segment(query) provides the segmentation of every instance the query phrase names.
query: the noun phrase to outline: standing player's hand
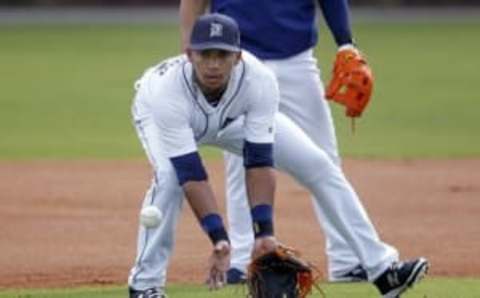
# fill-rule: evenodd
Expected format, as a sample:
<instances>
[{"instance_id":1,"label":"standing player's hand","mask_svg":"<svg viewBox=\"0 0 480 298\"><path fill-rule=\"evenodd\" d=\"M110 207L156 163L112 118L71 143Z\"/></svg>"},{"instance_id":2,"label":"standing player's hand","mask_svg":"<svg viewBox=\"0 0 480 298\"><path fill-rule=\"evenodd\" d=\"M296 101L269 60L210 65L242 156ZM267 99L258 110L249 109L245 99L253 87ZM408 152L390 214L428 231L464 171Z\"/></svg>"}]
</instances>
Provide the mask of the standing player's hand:
<instances>
[{"instance_id":1,"label":"standing player's hand","mask_svg":"<svg viewBox=\"0 0 480 298\"><path fill-rule=\"evenodd\" d=\"M230 264L230 244L226 241L223 240L218 242L215 246L209 259L209 274L207 282L210 290L220 289L225 284L226 278L226 273L229 268Z\"/></svg>"},{"instance_id":2,"label":"standing player's hand","mask_svg":"<svg viewBox=\"0 0 480 298\"><path fill-rule=\"evenodd\" d=\"M256 259L258 257L276 250L279 244L274 236L267 236L265 237L260 237L256 239L255 240L252 255L252 259Z\"/></svg>"}]
</instances>

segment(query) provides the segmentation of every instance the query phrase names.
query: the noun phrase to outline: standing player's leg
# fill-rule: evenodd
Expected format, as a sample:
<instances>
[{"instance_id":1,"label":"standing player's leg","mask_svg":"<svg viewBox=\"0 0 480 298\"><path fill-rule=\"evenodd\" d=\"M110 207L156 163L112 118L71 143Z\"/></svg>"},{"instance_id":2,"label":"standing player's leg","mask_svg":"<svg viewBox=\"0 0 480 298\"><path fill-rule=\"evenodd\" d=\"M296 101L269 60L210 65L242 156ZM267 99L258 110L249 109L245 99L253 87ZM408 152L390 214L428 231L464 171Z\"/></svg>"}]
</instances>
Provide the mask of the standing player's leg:
<instances>
[{"instance_id":1,"label":"standing player's leg","mask_svg":"<svg viewBox=\"0 0 480 298\"><path fill-rule=\"evenodd\" d=\"M250 210L246 196L245 175L245 170L243 164L243 158L235 154L224 151L224 156L226 171L226 207L229 230L229 235L231 243L231 262L230 269L227 273L227 282L231 284L239 283L245 281L245 276L246 268L249 262L254 241L253 232L251 224L251 217Z\"/></svg>"},{"instance_id":2,"label":"standing player's leg","mask_svg":"<svg viewBox=\"0 0 480 298\"><path fill-rule=\"evenodd\" d=\"M277 131L275 137L275 160L278 167L289 173L312 192L317 203L323 210L327 220L348 244L367 273L368 280L373 282L383 297L398 297L409 288L419 282L427 273L429 264L425 258L419 258L410 261L398 262L398 253L396 249L381 241L358 197L344 175L340 168L332 162L325 152L316 146L303 131L299 128L286 116L279 114L277 118Z\"/></svg>"},{"instance_id":3,"label":"standing player's leg","mask_svg":"<svg viewBox=\"0 0 480 298\"><path fill-rule=\"evenodd\" d=\"M309 50L289 59L266 61L266 65L270 67L275 73L279 82L281 100L280 105L280 111L286 115L304 131L314 143L325 151L332 162L340 166L340 158L338 152L333 120L329 106L324 97L324 90L316 60L313 56L313 51ZM360 262L349 245L342 237L331 222L322 207L317 201L313 199L313 205L317 218L323 229L326 240L326 250L330 280L341 280L345 281L356 280L362 280L366 278L364 270L357 270Z\"/></svg>"},{"instance_id":4,"label":"standing player's leg","mask_svg":"<svg viewBox=\"0 0 480 298\"><path fill-rule=\"evenodd\" d=\"M295 123L282 113L278 113L276 117L276 126L274 152L275 165L292 176L312 193L318 205L322 207L328 220L335 228L351 249L360 263L367 272L368 280L375 284L384 297L396 297L420 280L425 274L428 268L428 260L421 258L406 262L398 262L398 253L396 249L381 241L362 204L341 170L328 156L325 152L314 143ZM242 151L243 127L241 120L233 123L219 135L217 146L239 155Z\"/></svg>"},{"instance_id":5,"label":"standing player's leg","mask_svg":"<svg viewBox=\"0 0 480 298\"><path fill-rule=\"evenodd\" d=\"M325 219L330 223L346 242L351 249L358 261L367 270L369 280L374 280L394 262L398 260L398 252L392 247L382 242L379 237L359 199L340 169L337 165L333 163L326 153L310 140L308 136L287 117L280 113L277 118L277 131L275 137L275 144L274 157L277 167L291 175L301 184L310 190L314 197L316 202L324 211Z\"/></svg>"},{"instance_id":6,"label":"standing player's leg","mask_svg":"<svg viewBox=\"0 0 480 298\"><path fill-rule=\"evenodd\" d=\"M183 193L179 185L173 168L169 160L164 155L162 151L157 127L150 121L137 121L135 125L138 135L153 168L154 172L154 177L150 188L146 195L142 206L155 205L162 211L163 217L158 227L150 228L139 226L137 245L137 253L135 263L130 273L128 281L131 293L131 297L136 297L143 291L157 291L161 294L166 281L166 273L170 255L173 249L175 228L181 209L183 198Z\"/></svg>"}]
</instances>

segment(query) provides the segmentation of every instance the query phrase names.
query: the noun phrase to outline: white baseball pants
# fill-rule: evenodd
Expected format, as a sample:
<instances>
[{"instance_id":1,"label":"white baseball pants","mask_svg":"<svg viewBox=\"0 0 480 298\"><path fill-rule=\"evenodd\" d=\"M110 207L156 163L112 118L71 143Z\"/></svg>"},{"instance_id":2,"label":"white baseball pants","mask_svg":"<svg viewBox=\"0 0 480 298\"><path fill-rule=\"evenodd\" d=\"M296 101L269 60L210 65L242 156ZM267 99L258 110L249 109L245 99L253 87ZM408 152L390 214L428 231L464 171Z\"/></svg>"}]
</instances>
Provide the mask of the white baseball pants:
<instances>
[{"instance_id":1,"label":"white baseball pants","mask_svg":"<svg viewBox=\"0 0 480 298\"><path fill-rule=\"evenodd\" d=\"M330 159L332 163L340 167L340 160L338 153L333 121L328 103L324 98L324 90L316 60L313 56L313 49L307 51L288 59L276 60L267 60L263 62L275 73L279 84L281 101L279 110L286 115L299 127L303 130L314 143L326 153L325 157ZM227 209L229 228L229 233L233 246L231 266L244 271L249 262L253 239L250 223L244 220L249 214L246 203L246 193L244 179L243 158L225 151L226 170L227 200ZM362 262L359 258L354 249L332 220L328 212L338 213L337 209L328 209L323 200L314 199L313 204L316 216L324 232L326 240L326 250L328 266L328 275L331 280L348 272ZM351 208L359 208L353 212L364 213L363 208L360 204L353 204ZM303 154L301 146L297 146L299 153L291 153L295 156ZM343 188L350 188L348 182L344 180ZM341 168L334 170L341 171Z\"/></svg>"}]
</instances>

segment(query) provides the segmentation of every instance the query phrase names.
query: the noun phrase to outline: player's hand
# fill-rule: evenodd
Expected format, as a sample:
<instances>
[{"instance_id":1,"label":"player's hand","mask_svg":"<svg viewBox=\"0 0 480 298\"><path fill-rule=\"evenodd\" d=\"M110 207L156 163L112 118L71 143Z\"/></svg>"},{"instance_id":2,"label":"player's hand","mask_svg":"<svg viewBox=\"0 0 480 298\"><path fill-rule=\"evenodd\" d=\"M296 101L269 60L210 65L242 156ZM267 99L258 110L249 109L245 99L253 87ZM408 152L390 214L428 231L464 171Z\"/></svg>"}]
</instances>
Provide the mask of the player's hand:
<instances>
[{"instance_id":1,"label":"player's hand","mask_svg":"<svg viewBox=\"0 0 480 298\"><path fill-rule=\"evenodd\" d=\"M253 249L252 254L252 258L254 259L264 254L272 252L276 250L279 244L275 237L273 236L268 236L264 237L260 237L256 239L255 240Z\"/></svg>"},{"instance_id":2,"label":"player's hand","mask_svg":"<svg viewBox=\"0 0 480 298\"><path fill-rule=\"evenodd\" d=\"M209 259L208 278L207 282L210 290L215 290L220 288L224 286L226 281L226 273L229 268L230 264L230 244L226 241L223 240L218 242L215 246Z\"/></svg>"}]
</instances>

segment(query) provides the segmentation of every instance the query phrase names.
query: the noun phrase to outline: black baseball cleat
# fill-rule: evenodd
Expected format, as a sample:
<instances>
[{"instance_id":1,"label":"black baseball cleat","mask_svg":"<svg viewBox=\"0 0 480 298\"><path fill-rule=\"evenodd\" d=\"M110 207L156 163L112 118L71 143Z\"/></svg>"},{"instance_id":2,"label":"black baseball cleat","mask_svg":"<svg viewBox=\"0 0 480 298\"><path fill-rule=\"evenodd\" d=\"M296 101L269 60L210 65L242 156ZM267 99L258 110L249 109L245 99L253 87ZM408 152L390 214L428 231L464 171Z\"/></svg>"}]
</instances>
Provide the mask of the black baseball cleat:
<instances>
[{"instance_id":1,"label":"black baseball cleat","mask_svg":"<svg viewBox=\"0 0 480 298\"><path fill-rule=\"evenodd\" d=\"M368 278L366 270L360 265L358 265L351 270L343 274L337 275L335 275L330 278L330 282L364 282L368 281Z\"/></svg>"},{"instance_id":2,"label":"black baseball cleat","mask_svg":"<svg viewBox=\"0 0 480 298\"><path fill-rule=\"evenodd\" d=\"M429 266L428 261L424 258L420 258L412 261L400 262L394 263L374 281L374 283L382 295L383 298L399 298L401 294L421 280L427 273Z\"/></svg>"},{"instance_id":3,"label":"black baseball cleat","mask_svg":"<svg viewBox=\"0 0 480 298\"><path fill-rule=\"evenodd\" d=\"M162 289L155 288L151 288L144 290L137 290L130 287L129 288L129 298L168 298Z\"/></svg>"},{"instance_id":4,"label":"black baseball cleat","mask_svg":"<svg viewBox=\"0 0 480 298\"><path fill-rule=\"evenodd\" d=\"M226 280L227 284L233 285L238 284L242 284L246 283L246 274L242 271L236 268L233 267L229 269L226 274Z\"/></svg>"}]
</instances>

